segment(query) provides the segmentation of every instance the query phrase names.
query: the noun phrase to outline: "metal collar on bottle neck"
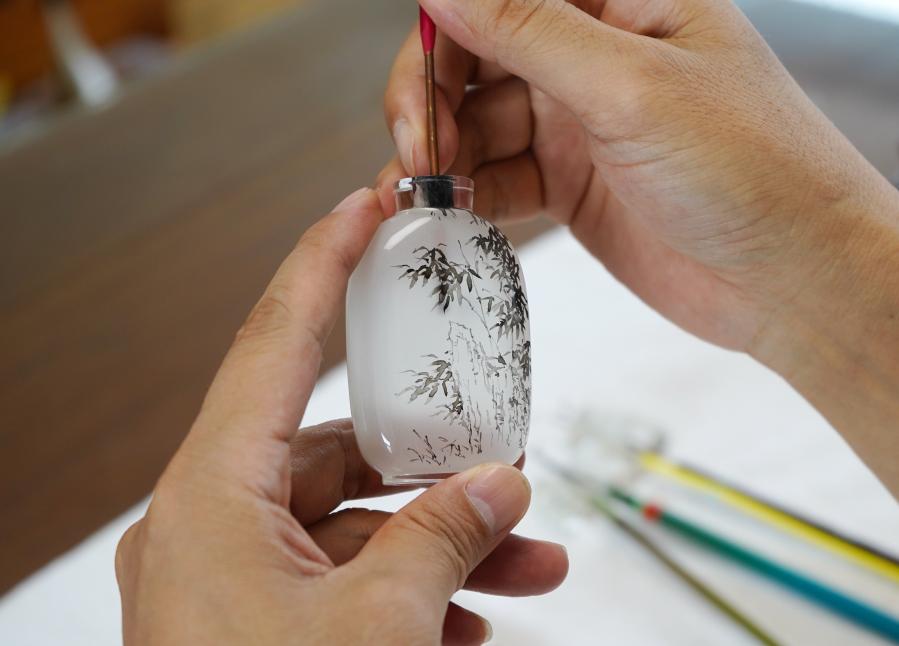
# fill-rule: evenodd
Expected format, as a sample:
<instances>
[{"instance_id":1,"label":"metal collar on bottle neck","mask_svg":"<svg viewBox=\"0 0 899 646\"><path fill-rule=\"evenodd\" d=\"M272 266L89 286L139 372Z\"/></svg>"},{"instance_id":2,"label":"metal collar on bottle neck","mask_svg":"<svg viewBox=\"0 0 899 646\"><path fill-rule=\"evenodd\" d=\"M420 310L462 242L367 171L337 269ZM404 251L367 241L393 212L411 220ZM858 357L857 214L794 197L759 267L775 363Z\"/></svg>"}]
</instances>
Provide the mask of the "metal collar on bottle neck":
<instances>
[{"instance_id":1,"label":"metal collar on bottle neck","mask_svg":"<svg viewBox=\"0 0 899 646\"><path fill-rule=\"evenodd\" d=\"M395 186L395 195L397 211L403 211L413 208L456 209L473 210L474 182L470 178L458 176L442 175L435 176L421 176L402 179Z\"/></svg>"}]
</instances>

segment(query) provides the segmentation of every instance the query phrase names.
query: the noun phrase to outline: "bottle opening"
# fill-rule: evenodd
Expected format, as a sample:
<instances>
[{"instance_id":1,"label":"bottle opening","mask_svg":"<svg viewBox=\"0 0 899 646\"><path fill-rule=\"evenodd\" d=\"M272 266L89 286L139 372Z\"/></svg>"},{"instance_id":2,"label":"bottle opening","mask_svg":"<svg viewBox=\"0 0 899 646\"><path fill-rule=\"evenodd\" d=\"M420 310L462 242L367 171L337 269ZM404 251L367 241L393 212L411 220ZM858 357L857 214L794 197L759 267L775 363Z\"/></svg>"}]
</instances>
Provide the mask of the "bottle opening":
<instances>
[{"instance_id":1,"label":"bottle opening","mask_svg":"<svg viewBox=\"0 0 899 646\"><path fill-rule=\"evenodd\" d=\"M425 208L446 209L453 208L473 211L474 183L470 178L457 176L443 175L436 176L421 176L402 179L395 186L395 195L397 210L401 211L413 208Z\"/></svg>"}]
</instances>

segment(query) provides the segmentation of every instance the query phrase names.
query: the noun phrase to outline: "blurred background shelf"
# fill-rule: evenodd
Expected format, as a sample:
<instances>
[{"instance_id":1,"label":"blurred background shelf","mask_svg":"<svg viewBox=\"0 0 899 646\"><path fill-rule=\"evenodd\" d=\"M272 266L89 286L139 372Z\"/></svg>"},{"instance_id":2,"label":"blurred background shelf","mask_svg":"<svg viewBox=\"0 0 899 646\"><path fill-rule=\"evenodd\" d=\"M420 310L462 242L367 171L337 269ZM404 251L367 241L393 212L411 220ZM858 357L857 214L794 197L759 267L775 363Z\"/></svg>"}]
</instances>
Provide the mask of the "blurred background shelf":
<instances>
[{"instance_id":1,"label":"blurred background shelf","mask_svg":"<svg viewBox=\"0 0 899 646\"><path fill-rule=\"evenodd\" d=\"M304 0L257 0L250 2L235 0L117 0L114 4L104 0L68 0L89 39L101 49L134 38L149 38L167 42L176 48L190 47L248 27L259 21L301 4ZM57 3L53 0L1 0L0 5L0 74L17 90L52 72L54 67L53 46L42 15L45 8Z\"/></svg>"}]
</instances>

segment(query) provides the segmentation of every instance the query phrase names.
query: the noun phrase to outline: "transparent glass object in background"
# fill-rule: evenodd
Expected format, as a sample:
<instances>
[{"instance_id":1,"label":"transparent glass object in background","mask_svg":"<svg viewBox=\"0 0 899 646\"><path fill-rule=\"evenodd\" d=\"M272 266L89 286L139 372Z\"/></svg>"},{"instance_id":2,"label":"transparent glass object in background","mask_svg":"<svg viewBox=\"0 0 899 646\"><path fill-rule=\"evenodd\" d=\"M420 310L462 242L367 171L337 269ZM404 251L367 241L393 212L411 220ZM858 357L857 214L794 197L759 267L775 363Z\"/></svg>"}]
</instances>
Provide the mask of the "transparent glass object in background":
<instances>
[{"instance_id":1,"label":"transparent glass object in background","mask_svg":"<svg viewBox=\"0 0 899 646\"><path fill-rule=\"evenodd\" d=\"M351 279L347 299L347 351L351 406L357 440L365 460L382 474L385 484L431 483L484 462L515 463L524 451L530 427L531 363L528 302L520 262L506 237L496 227L473 214L473 181L462 177L433 176L404 179L396 185L397 214L383 223Z\"/></svg>"}]
</instances>

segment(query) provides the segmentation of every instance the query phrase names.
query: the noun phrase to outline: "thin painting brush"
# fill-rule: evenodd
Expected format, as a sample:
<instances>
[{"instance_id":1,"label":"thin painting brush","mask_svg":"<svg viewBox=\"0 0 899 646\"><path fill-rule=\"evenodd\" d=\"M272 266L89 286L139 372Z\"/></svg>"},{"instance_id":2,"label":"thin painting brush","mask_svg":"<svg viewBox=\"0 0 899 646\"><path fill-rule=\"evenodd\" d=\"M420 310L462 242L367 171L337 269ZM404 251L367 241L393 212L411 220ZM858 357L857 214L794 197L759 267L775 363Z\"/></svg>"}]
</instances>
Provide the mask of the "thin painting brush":
<instances>
[{"instance_id":1,"label":"thin painting brush","mask_svg":"<svg viewBox=\"0 0 899 646\"><path fill-rule=\"evenodd\" d=\"M691 541L773 581L821 607L889 640L899 644L899 620L874 607L855 599L812 578L741 546L657 505L645 503L632 494L618 487L610 487L609 492L612 497L640 512L647 519L654 522Z\"/></svg>"},{"instance_id":2,"label":"thin painting brush","mask_svg":"<svg viewBox=\"0 0 899 646\"><path fill-rule=\"evenodd\" d=\"M434 176L440 174L440 164L439 143L437 123L435 55L436 37L437 32L435 24L424 8L420 7L420 32L425 61L426 94L427 112L429 167L430 175Z\"/></svg>"},{"instance_id":3,"label":"thin painting brush","mask_svg":"<svg viewBox=\"0 0 899 646\"><path fill-rule=\"evenodd\" d=\"M437 106L436 52L437 32L436 25L424 9L420 7L420 33L424 57L427 116L429 180L418 177L412 181L416 191L423 191L426 197L424 201L433 207L442 210L455 208L454 190L452 181L433 181L434 176L444 180L448 180L452 178L440 176L440 161Z\"/></svg>"},{"instance_id":4,"label":"thin painting brush","mask_svg":"<svg viewBox=\"0 0 899 646\"><path fill-rule=\"evenodd\" d=\"M558 476L576 486L583 491L589 504L605 516L621 530L653 556L684 583L730 619L753 636L762 644L769 646L779 646L779 642L713 590L694 576L670 556L647 536L625 520L611 508L605 498L594 493L591 487L577 474L543 455L539 455L541 461Z\"/></svg>"},{"instance_id":5,"label":"thin painting brush","mask_svg":"<svg viewBox=\"0 0 899 646\"><path fill-rule=\"evenodd\" d=\"M646 452L639 455L639 462L646 470L711 495L750 516L809 542L880 575L899 583L899 559L877 548L855 539L752 493L748 492L692 466L672 461L656 453Z\"/></svg>"}]
</instances>

